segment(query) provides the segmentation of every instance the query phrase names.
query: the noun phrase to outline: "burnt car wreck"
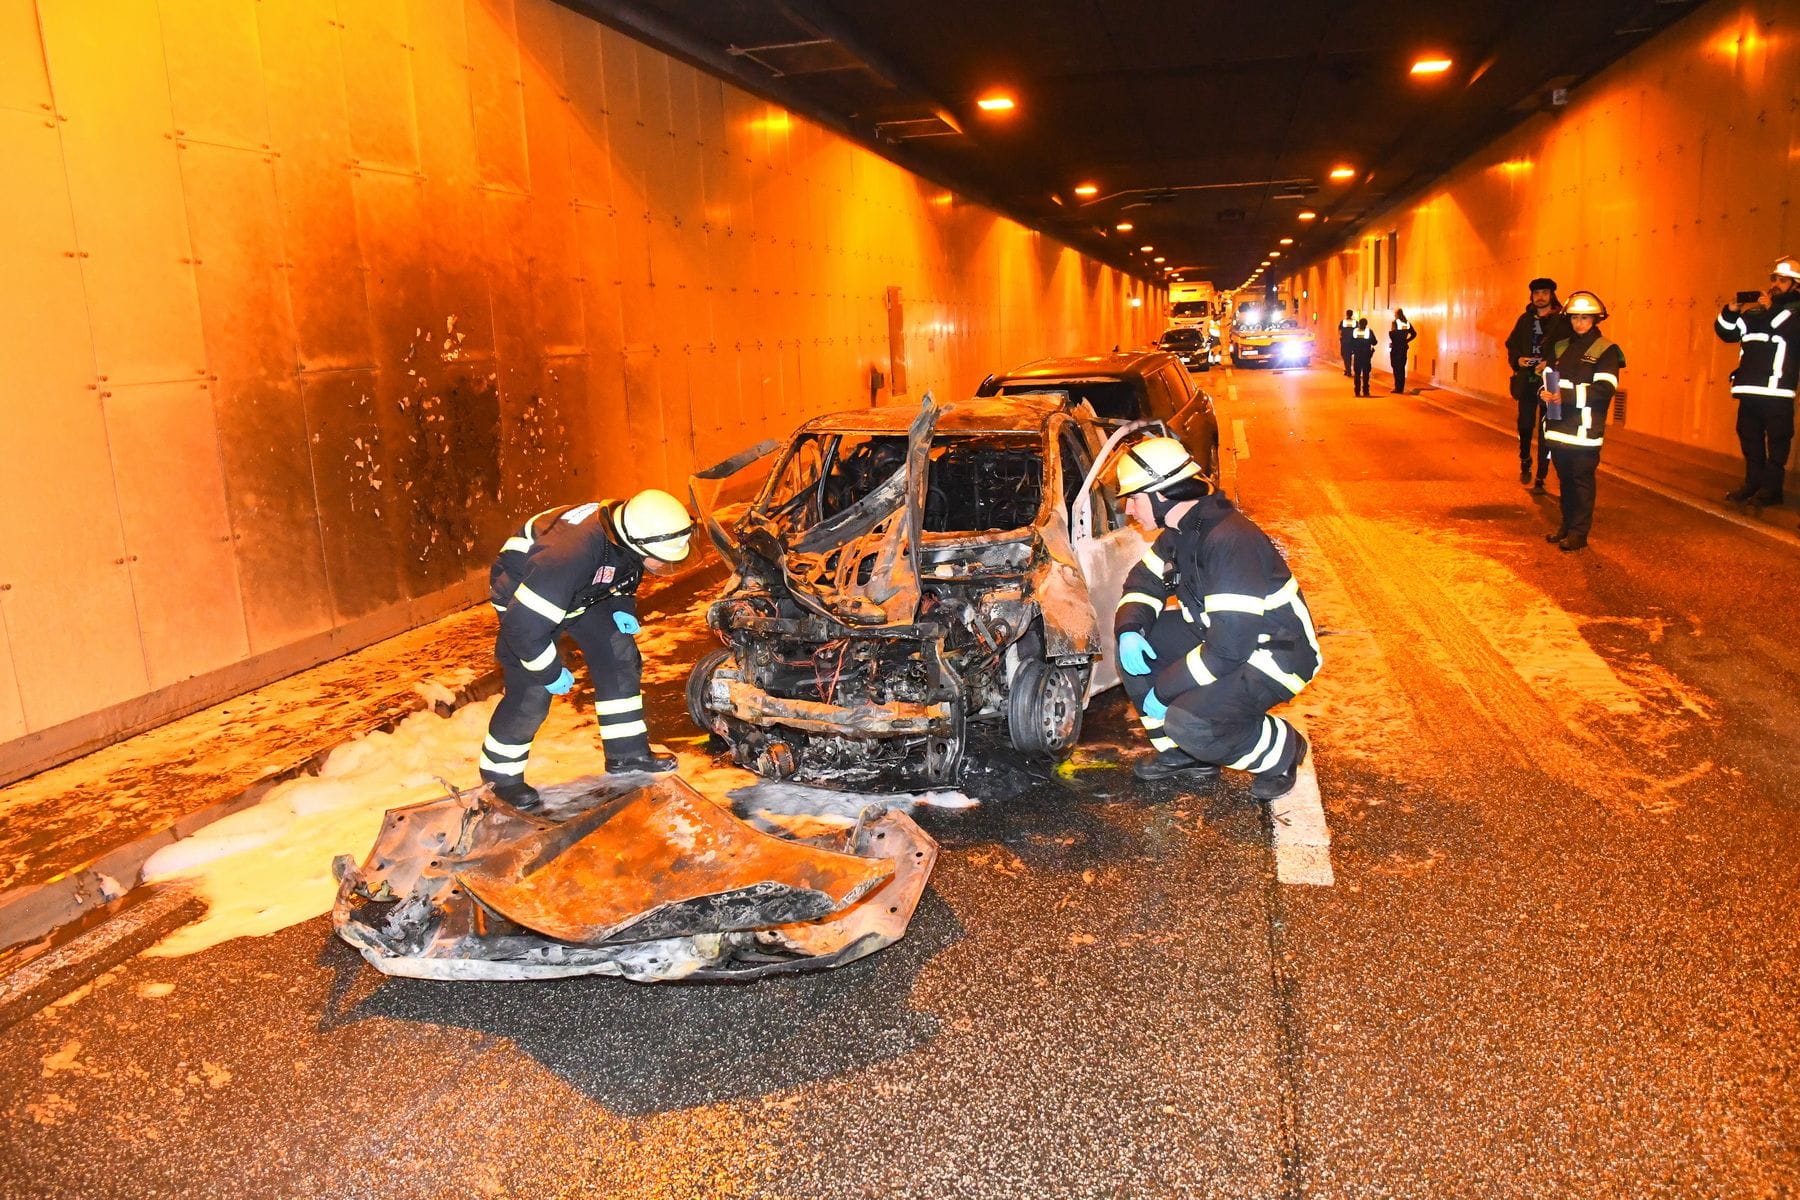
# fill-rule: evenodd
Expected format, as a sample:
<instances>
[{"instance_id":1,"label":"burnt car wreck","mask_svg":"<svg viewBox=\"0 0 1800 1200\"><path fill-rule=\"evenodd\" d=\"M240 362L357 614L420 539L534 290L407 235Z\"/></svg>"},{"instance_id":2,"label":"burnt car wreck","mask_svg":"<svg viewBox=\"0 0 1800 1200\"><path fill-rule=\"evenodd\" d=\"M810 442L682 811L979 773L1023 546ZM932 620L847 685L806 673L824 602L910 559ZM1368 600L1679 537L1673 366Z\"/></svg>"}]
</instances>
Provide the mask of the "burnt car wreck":
<instances>
[{"instance_id":1,"label":"burnt car wreck","mask_svg":"<svg viewBox=\"0 0 1800 1200\"><path fill-rule=\"evenodd\" d=\"M725 646L699 660L686 695L695 725L726 740L737 763L768 777L839 788L908 790L953 786L959 781L972 722L1002 722L1013 746L1027 755L1056 761L1068 756L1079 738L1086 699L1117 680L1108 633L1125 572L1147 544L1122 516L1101 469L1133 425L1101 423L1084 404L1071 410L1066 400L1026 395L939 405L928 399L916 412L878 407L809 420L781 449L759 494L730 529L707 514L708 531L735 572L707 619ZM775 450L772 443L695 477L719 480Z\"/></svg>"}]
</instances>

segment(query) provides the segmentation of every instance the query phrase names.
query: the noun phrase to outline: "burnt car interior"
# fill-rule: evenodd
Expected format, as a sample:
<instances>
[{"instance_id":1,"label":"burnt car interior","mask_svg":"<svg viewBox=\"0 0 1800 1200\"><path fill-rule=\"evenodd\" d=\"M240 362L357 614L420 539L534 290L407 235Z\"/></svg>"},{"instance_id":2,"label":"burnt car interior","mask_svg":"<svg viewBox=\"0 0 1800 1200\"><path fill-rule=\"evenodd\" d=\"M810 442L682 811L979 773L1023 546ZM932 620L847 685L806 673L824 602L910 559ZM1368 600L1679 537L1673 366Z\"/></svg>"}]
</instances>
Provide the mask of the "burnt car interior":
<instances>
[{"instance_id":1,"label":"burnt car interior","mask_svg":"<svg viewBox=\"0 0 1800 1200\"><path fill-rule=\"evenodd\" d=\"M1136 420L1144 415L1139 390L1133 383L1123 380L1059 380L1040 384L1026 381L1003 384L998 394L1007 396L1039 394L1066 400L1071 409L1083 401L1091 405L1095 415L1104 420Z\"/></svg>"},{"instance_id":2,"label":"burnt car interior","mask_svg":"<svg viewBox=\"0 0 1800 1200\"><path fill-rule=\"evenodd\" d=\"M941 436L931 447L923 525L926 533L977 533L1017 529L1035 524L1041 502L1044 467L1042 439L1034 434L989 433L964 436ZM841 433L824 433L802 437L785 464L767 508L785 530L800 530L845 511L867 496L903 466L907 442L904 435ZM1072 488L1078 488L1081 476L1075 473Z\"/></svg>"}]
</instances>

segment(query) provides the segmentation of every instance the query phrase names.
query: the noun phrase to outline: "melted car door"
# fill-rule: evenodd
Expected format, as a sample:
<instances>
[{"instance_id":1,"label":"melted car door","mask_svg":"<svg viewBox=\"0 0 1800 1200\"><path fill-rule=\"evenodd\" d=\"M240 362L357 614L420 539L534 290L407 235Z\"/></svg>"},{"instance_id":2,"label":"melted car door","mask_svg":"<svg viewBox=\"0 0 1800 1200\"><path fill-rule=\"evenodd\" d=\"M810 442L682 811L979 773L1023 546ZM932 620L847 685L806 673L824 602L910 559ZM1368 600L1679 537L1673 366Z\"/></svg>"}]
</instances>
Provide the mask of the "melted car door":
<instances>
[{"instance_id":1,"label":"melted car door","mask_svg":"<svg viewBox=\"0 0 1800 1200\"><path fill-rule=\"evenodd\" d=\"M1088 685L1089 698L1119 682L1115 641L1111 634L1114 612L1123 593L1125 576L1149 547L1149 540L1127 519L1112 477L1113 461L1122 443L1156 430L1152 423L1138 422L1120 427L1101 443L1102 428L1085 422L1075 426L1087 442L1092 463L1072 506L1070 521L1071 543L1086 581L1100 635L1101 656L1095 663Z\"/></svg>"}]
</instances>

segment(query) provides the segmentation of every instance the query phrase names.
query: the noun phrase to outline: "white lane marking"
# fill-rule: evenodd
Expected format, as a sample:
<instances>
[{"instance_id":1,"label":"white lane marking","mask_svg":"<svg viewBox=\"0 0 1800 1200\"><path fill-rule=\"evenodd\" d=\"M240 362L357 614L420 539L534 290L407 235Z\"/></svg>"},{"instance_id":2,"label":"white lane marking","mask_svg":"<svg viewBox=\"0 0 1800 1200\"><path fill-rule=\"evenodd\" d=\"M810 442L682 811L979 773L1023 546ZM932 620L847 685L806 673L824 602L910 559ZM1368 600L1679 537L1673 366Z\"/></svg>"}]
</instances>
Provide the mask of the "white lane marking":
<instances>
[{"instance_id":1,"label":"white lane marking","mask_svg":"<svg viewBox=\"0 0 1800 1200\"><path fill-rule=\"evenodd\" d=\"M1230 400L1235 404L1238 399L1238 388L1234 382L1228 382L1227 391Z\"/></svg>"},{"instance_id":2,"label":"white lane marking","mask_svg":"<svg viewBox=\"0 0 1800 1200\"><path fill-rule=\"evenodd\" d=\"M1332 886L1335 881L1330 855L1330 834L1323 808L1311 751L1299 770L1294 789L1271 804L1271 824L1278 882L1286 884Z\"/></svg>"},{"instance_id":3,"label":"white lane marking","mask_svg":"<svg viewBox=\"0 0 1800 1200\"><path fill-rule=\"evenodd\" d=\"M1800 537L1789 531L1734 513L1725 511L1695 497L1677 492L1655 481L1631 471L1608 463L1603 457L1599 467L1601 472L1623 480L1649 492L1709 516L1760 534L1789 546L1800 545ZM1483 416L1437 401L1426 395L1420 394L1413 397L1441 411L1503 434L1516 437L1515 428L1486 420ZM1447 392L1455 389L1441 388Z\"/></svg>"},{"instance_id":4,"label":"white lane marking","mask_svg":"<svg viewBox=\"0 0 1800 1200\"><path fill-rule=\"evenodd\" d=\"M1232 423L1233 443L1232 450L1239 460L1249 459L1250 455L1246 430L1243 419L1234 419Z\"/></svg>"}]
</instances>

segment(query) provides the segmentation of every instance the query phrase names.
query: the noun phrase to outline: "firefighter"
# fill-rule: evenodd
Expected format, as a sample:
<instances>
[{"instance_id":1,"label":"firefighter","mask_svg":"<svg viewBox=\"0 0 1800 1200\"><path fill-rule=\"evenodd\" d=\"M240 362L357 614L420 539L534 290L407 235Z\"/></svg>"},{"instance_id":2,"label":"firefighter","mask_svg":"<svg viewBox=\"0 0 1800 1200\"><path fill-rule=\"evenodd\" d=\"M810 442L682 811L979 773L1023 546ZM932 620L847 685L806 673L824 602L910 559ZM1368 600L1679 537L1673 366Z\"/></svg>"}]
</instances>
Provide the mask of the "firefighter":
<instances>
[{"instance_id":1,"label":"firefighter","mask_svg":"<svg viewBox=\"0 0 1800 1200\"><path fill-rule=\"evenodd\" d=\"M1351 356L1352 338L1356 325L1355 311L1347 308L1344 318L1339 324L1338 329L1340 356L1343 363L1345 377L1352 377L1352 360Z\"/></svg>"},{"instance_id":2,"label":"firefighter","mask_svg":"<svg viewBox=\"0 0 1800 1200\"><path fill-rule=\"evenodd\" d=\"M1179 777L1192 784L1213 784L1224 767L1253 772L1252 795L1268 801L1290 792L1309 747L1297 728L1267 711L1297 694L1315 675L1322 661L1311 615L1287 564L1267 536L1216 489L1177 440L1158 436L1129 446L1117 464L1118 487L1133 521L1156 540L1128 575L1114 621L1123 684L1157 753L1134 766L1135 776L1146 781Z\"/></svg>"},{"instance_id":3,"label":"firefighter","mask_svg":"<svg viewBox=\"0 0 1800 1200\"><path fill-rule=\"evenodd\" d=\"M1561 526L1545 538L1564 551L1578 551L1587 546L1595 501L1596 477L1611 400L1619 386L1619 373L1625 366L1622 350L1600 334L1599 326L1608 316L1605 306L1592 291L1573 292L1564 308L1571 335L1547 346L1547 366L1556 371L1555 390L1550 390L1551 377L1542 376L1539 397L1547 407L1544 435L1558 476L1561 505Z\"/></svg>"},{"instance_id":4,"label":"firefighter","mask_svg":"<svg viewBox=\"0 0 1800 1200\"><path fill-rule=\"evenodd\" d=\"M502 800L525 811L541 806L541 797L523 778L532 742L549 711L552 697L570 691L574 677L558 656L558 639L566 632L580 647L594 686L596 714L608 773L674 770L675 758L650 751L641 692L642 660L633 637L640 629L634 596L646 570L660 575L688 556L693 523L682 503L666 492L650 488L624 502L610 501L552 508L531 518L502 548L490 571L491 600L500 618L495 654L502 667L505 691L492 716L479 758L480 776Z\"/></svg>"},{"instance_id":5,"label":"firefighter","mask_svg":"<svg viewBox=\"0 0 1800 1200\"><path fill-rule=\"evenodd\" d=\"M1356 396L1370 397L1370 377L1376 346L1376 333L1369 325L1367 317L1357 319L1351 335L1350 358L1353 368L1353 382Z\"/></svg>"},{"instance_id":6,"label":"firefighter","mask_svg":"<svg viewBox=\"0 0 1800 1200\"><path fill-rule=\"evenodd\" d=\"M1557 296L1557 281L1544 276L1529 281L1529 302L1505 341L1506 356L1513 372L1509 386L1517 406L1517 432L1519 440L1520 483L1530 485L1533 494L1543 495L1549 467L1550 447L1544 439L1544 405L1540 399L1543 358L1551 346L1570 335L1569 324ZM1533 433L1537 434L1537 455L1532 452Z\"/></svg>"},{"instance_id":7,"label":"firefighter","mask_svg":"<svg viewBox=\"0 0 1800 1200\"><path fill-rule=\"evenodd\" d=\"M1740 344L1739 364L1731 375L1733 397L1738 401L1737 431L1745 463L1744 486L1725 495L1728 502L1778 506L1783 500L1785 468L1794 432L1796 384L1800 376L1800 338L1796 337L1795 305L1800 304L1800 260L1786 256L1774 263L1767 292L1755 301L1726 303L1714 327L1720 340Z\"/></svg>"},{"instance_id":8,"label":"firefighter","mask_svg":"<svg viewBox=\"0 0 1800 1200\"><path fill-rule=\"evenodd\" d=\"M1390 361L1394 381L1393 394L1404 394L1406 390L1406 372L1411 343L1420 335L1407 319L1403 309L1396 307L1388 338Z\"/></svg>"}]
</instances>

